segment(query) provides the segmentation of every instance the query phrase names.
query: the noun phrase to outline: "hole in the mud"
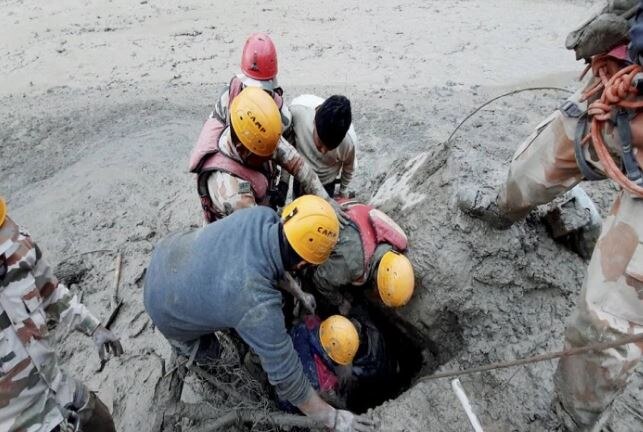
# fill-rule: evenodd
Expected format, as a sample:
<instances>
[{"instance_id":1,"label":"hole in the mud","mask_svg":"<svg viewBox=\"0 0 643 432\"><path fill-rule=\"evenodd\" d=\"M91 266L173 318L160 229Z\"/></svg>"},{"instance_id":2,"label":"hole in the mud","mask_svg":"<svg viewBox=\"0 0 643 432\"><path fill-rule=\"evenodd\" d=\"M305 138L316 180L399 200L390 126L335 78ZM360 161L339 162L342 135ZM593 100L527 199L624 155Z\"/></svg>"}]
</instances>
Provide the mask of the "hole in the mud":
<instances>
[{"instance_id":1,"label":"hole in the mud","mask_svg":"<svg viewBox=\"0 0 643 432\"><path fill-rule=\"evenodd\" d=\"M386 347L387 354L392 370L390 375L379 380L372 380L361 382L357 388L350 392L347 401L347 407L354 412L361 413L368 409L379 405L388 400L396 397L406 390L422 367L423 359L421 351L410 338L395 325L390 322L390 318L374 308L368 308L371 318L382 334Z\"/></svg>"},{"instance_id":2,"label":"hole in the mud","mask_svg":"<svg viewBox=\"0 0 643 432\"><path fill-rule=\"evenodd\" d=\"M372 376L362 377L355 379L345 388L346 408L357 413L362 413L400 395L409 387L423 366L422 348L406 333L401 329L393 314L374 306L360 293L354 299L352 309L348 316L360 323L360 346L353 368L368 367L373 358L377 358L379 366L376 373ZM372 335L380 335L379 339Z\"/></svg>"}]
</instances>

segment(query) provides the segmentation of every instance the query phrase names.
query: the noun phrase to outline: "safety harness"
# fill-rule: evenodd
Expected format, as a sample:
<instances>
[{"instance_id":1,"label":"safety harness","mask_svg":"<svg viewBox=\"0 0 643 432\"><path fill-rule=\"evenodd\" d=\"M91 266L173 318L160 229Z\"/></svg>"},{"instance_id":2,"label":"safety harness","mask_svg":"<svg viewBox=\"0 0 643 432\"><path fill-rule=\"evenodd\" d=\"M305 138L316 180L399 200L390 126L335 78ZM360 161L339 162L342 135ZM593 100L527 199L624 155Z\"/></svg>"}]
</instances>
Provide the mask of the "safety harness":
<instances>
[{"instance_id":1,"label":"safety harness","mask_svg":"<svg viewBox=\"0 0 643 432\"><path fill-rule=\"evenodd\" d=\"M227 156L219 148L219 140L226 127L224 123L215 118L208 118L202 129L196 145L190 156L189 171L197 175L197 188L205 220L209 223L224 217L225 215L215 209L209 193L207 181L210 174L215 171L225 172L240 178L249 183L257 202L265 202L269 192L271 174L268 169L264 172L250 168Z\"/></svg>"},{"instance_id":2,"label":"safety harness","mask_svg":"<svg viewBox=\"0 0 643 432\"><path fill-rule=\"evenodd\" d=\"M349 218L356 226L360 234L364 255L364 272L359 280L353 282L353 284L359 285L363 284L367 281L372 259L378 245L382 243L388 243L396 250L401 252L407 249L408 241L407 237L403 230L389 217L384 213L368 205L357 202L344 199L338 199Z\"/></svg>"},{"instance_id":3,"label":"safety harness","mask_svg":"<svg viewBox=\"0 0 643 432\"><path fill-rule=\"evenodd\" d=\"M244 86L242 80L238 76L234 76L231 80L229 84L228 97L230 104L234 98L243 90ZM278 108L281 110L283 103L283 99L282 95L283 91L281 88L276 88L271 94Z\"/></svg>"},{"instance_id":4,"label":"safety harness","mask_svg":"<svg viewBox=\"0 0 643 432\"><path fill-rule=\"evenodd\" d=\"M623 188L636 197L643 198L643 177L641 169L635 157L632 142L631 123L643 107L643 102L635 83L641 76L641 66L628 64L625 46L620 46L604 55L595 56L585 72L591 68L597 81L585 90L581 100L590 103L587 113L580 115L574 141L576 161L582 173L587 180L600 180L609 176ZM603 134L607 123L611 124L618 132L618 163L607 148ZM590 165L584 155L584 146L591 145L599 160L605 173L601 173ZM560 108L569 115L575 116L568 102Z\"/></svg>"}]
</instances>

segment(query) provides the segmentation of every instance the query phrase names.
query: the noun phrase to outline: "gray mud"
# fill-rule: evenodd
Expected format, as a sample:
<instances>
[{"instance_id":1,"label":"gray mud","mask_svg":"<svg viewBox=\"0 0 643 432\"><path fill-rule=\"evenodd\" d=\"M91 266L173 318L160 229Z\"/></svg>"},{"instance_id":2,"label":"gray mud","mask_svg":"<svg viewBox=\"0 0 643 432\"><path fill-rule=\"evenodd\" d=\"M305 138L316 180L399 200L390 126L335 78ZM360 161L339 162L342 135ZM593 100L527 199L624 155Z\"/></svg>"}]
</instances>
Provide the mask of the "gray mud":
<instances>
[{"instance_id":1,"label":"gray mud","mask_svg":"<svg viewBox=\"0 0 643 432\"><path fill-rule=\"evenodd\" d=\"M397 175L388 178L375 195L373 202L392 215L411 234L410 255L418 272L417 294L413 301L398 313L399 320L419 333L430 353L425 357L434 360L440 371L463 369L562 349L564 324L576 301L583 281L586 262L579 256L553 240L535 212L506 231L496 230L458 211L456 200L458 191L466 189L480 190L492 196L504 180L513 150L520 142L513 137L527 137L538 122L561 102L562 93L541 93L511 96L489 107L472 119L448 145L432 139L426 145L426 150L411 161L398 161L391 170ZM558 362L548 362L467 376L461 380L486 430L558 430L560 426L550 408L553 388L552 376ZM447 380L420 383L396 400L376 410L383 420L383 430L467 430L468 422ZM609 426L613 431L638 431L643 427L640 411L642 378L640 367L626 393L615 405L615 414ZM604 215L608 209L616 189L607 182L585 186Z\"/></svg>"},{"instance_id":2,"label":"gray mud","mask_svg":"<svg viewBox=\"0 0 643 432\"><path fill-rule=\"evenodd\" d=\"M122 336L127 355L109 362L103 373L95 374L99 362L90 340L76 333L61 344L61 362L91 385L113 411L119 430L149 432L157 409L152 400L160 375L169 368L169 348L143 311L141 280L153 244L171 231L201 224L193 178L186 172L187 157L209 107L193 103L216 91L214 86L168 87L162 100L154 93L139 92L136 97L118 91L57 89L38 97L3 100L0 119L2 189L8 197L14 218L24 224L43 245L51 262L58 265L58 273L102 319L109 314L116 250L124 255L121 292L126 302L113 327ZM551 239L540 221L533 217L507 231L496 231L458 211L454 199L459 188L476 186L492 191L504 178L512 150L564 96L554 92L512 96L487 108L465 125L448 147L442 143L460 118L486 99L487 92L477 88L462 92L448 87L396 93L383 98L376 92L351 91L360 141L360 170L353 187L366 201L380 188L374 199L409 231L418 284L414 300L399 312L400 325L425 347L425 372L469 367L561 348L564 323L577 299L586 262ZM555 361L467 377L461 379L486 430L556 430L559 426L549 410ZM373 411L382 421L382 431L466 431L467 421L446 380L419 384ZM613 431L638 431L643 426L640 415L642 381L640 371L616 406ZM614 189L607 183L587 188L603 211L608 207ZM191 385L188 400L208 400L207 387ZM305 88L308 93L331 94L335 88ZM438 99L442 102L426 112L421 101ZM227 404L220 402L212 407L224 413ZM294 96L304 89L293 88L289 94ZM391 186L401 174L405 181Z\"/></svg>"},{"instance_id":3,"label":"gray mud","mask_svg":"<svg viewBox=\"0 0 643 432\"><path fill-rule=\"evenodd\" d=\"M551 239L536 216L501 233L458 212L454 198L460 189L474 187L491 192L503 181L513 150L564 97L556 92L522 94L499 100L468 121L449 146L443 144L457 123L473 108L508 89L538 85L569 85L582 66L562 47L566 34L599 1L457 0L433 1L309 2L278 0L260 6L254 3L156 0L102 2L7 0L0 7L0 73L0 193L8 198L11 215L33 233L58 273L101 319L109 316L116 253L123 253L122 295L125 303L113 326L123 339L126 355L110 361L98 375L99 359L89 339L75 332L60 344L61 364L96 390L112 411L119 431L152 432L155 414L164 409L153 402L160 378L170 367L170 349L146 316L142 303L142 279L153 244L170 232L202 224L193 178L187 172L188 155L221 85L237 70L242 41L251 31L271 31L279 48L279 78L289 99L303 93L347 95L352 100L360 166L352 187L363 200L374 198L408 230L419 282L414 300L396 316L400 327L423 347L424 373L468 367L562 348L563 326L577 298L586 262ZM466 377L461 380L486 431L550 431L560 427L550 411L555 361ZM373 411L382 421L382 431L468 431L467 421L446 380L419 384ZM611 431L643 431L643 379L640 369L615 407ZM183 400L208 403L215 417L236 405L189 376ZM604 214L616 189L609 181L585 186ZM183 430L193 430L195 425L183 418Z\"/></svg>"}]
</instances>

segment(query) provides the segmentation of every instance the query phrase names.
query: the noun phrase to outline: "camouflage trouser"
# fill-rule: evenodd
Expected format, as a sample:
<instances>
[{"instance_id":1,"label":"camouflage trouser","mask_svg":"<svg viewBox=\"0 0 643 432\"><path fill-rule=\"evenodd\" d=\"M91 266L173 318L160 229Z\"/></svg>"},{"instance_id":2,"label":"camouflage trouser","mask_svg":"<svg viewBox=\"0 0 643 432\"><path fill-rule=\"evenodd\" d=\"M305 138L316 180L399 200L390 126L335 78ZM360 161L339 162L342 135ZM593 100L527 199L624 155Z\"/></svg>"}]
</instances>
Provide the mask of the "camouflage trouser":
<instances>
[{"instance_id":1,"label":"camouflage trouser","mask_svg":"<svg viewBox=\"0 0 643 432\"><path fill-rule=\"evenodd\" d=\"M591 257L579 302L566 331L565 348L582 346L590 343L617 340L627 335L643 333L643 201L621 191L615 200L609 215L603 222L601 235ZM545 203L571 188L582 179L574 157L573 140L578 119L568 117L556 110L520 147L514 156L507 181L499 196L498 205L510 218L517 220L537 205ZM625 386L627 379L637 366L642 356L643 344L630 344L619 348L561 359L555 379L557 395L565 410L581 429L589 429Z\"/></svg>"}]
</instances>

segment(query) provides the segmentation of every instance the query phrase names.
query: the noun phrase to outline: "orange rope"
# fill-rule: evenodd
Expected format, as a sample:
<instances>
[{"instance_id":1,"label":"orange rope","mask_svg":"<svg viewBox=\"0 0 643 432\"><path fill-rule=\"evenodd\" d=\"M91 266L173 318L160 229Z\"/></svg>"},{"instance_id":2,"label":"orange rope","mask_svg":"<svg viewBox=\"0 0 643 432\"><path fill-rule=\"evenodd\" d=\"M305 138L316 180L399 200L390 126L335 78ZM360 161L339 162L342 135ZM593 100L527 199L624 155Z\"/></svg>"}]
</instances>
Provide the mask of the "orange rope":
<instances>
[{"instance_id":1,"label":"orange rope","mask_svg":"<svg viewBox=\"0 0 643 432\"><path fill-rule=\"evenodd\" d=\"M621 69L610 77L608 59L600 56L593 61L592 66L595 76L599 76L599 80L584 92L582 99L586 100L602 90L601 98L589 105L588 114L591 119L590 133L583 140L584 144L591 138L593 145L607 175L617 182L621 187L637 197L643 198L643 188L627 178L616 164L606 147L603 137L603 130L606 122L612 118L612 110L616 107L631 109L643 109L643 100L631 99L639 93L632 83L636 74L642 71L640 65L631 65Z\"/></svg>"}]
</instances>

